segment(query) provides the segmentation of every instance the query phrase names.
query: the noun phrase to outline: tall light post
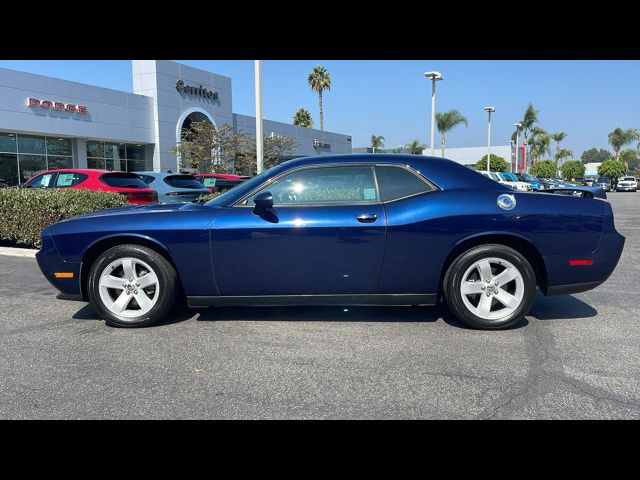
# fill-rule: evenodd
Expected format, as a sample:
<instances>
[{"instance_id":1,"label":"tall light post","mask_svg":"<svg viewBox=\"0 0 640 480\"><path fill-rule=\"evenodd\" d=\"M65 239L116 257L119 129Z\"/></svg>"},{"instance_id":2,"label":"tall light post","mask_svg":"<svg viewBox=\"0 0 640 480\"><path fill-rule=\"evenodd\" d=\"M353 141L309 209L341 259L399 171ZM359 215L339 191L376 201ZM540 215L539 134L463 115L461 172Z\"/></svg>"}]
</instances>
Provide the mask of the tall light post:
<instances>
[{"instance_id":1,"label":"tall light post","mask_svg":"<svg viewBox=\"0 0 640 480\"><path fill-rule=\"evenodd\" d=\"M491 143L491 115L494 111L495 113L495 108L492 106L488 106L483 109L488 113L488 142L487 165L487 173L491 172L490 171L490 167Z\"/></svg>"},{"instance_id":2,"label":"tall light post","mask_svg":"<svg viewBox=\"0 0 640 480\"><path fill-rule=\"evenodd\" d=\"M518 165L519 145L519 133L521 126L522 128L522 123L518 122L513 125L516 127L516 146L515 153L516 151L515 160L515 171L517 174L518 170ZM512 167L512 172L513 170L513 165Z\"/></svg>"},{"instance_id":3,"label":"tall light post","mask_svg":"<svg viewBox=\"0 0 640 480\"><path fill-rule=\"evenodd\" d=\"M431 150L432 156L435 156L434 133L435 133L435 99L436 85L436 81L444 79L442 74L436 71L424 72L425 77L432 79L432 89L431 122Z\"/></svg>"},{"instance_id":4,"label":"tall light post","mask_svg":"<svg viewBox=\"0 0 640 480\"><path fill-rule=\"evenodd\" d=\"M255 60L255 89L256 123L256 142L257 164L257 173L260 174L263 170L263 134L262 111L261 73L261 60Z\"/></svg>"}]
</instances>

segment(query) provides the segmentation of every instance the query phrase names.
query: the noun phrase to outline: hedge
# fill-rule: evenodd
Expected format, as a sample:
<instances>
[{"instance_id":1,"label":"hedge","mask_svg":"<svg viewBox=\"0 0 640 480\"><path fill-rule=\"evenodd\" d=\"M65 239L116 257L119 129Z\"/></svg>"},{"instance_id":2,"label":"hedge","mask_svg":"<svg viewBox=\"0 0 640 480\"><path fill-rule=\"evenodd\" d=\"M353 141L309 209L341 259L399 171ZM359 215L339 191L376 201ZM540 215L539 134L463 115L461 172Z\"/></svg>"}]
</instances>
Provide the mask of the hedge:
<instances>
[{"instance_id":1,"label":"hedge","mask_svg":"<svg viewBox=\"0 0 640 480\"><path fill-rule=\"evenodd\" d=\"M128 202L124 195L112 192L95 191L84 189L37 189L5 188L0 190L0 239L18 246L40 248L41 230L47 226L65 219L69 219L81 214L103 209L127 206Z\"/></svg>"}]
</instances>

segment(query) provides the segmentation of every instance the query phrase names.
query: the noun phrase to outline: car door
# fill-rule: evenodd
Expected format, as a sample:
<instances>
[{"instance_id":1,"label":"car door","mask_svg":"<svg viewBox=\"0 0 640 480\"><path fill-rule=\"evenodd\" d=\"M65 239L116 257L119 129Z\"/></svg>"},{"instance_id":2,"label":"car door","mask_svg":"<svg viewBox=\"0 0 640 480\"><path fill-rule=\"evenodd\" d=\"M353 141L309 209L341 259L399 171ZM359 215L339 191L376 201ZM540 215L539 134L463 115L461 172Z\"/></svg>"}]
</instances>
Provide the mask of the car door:
<instances>
[{"instance_id":1,"label":"car door","mask_svg":"<svg viewBox=\"0 0 640 480\"><path fill-rule=\"evenodd\" d=\"M384 249L386 221L376 185L374 171L371 165L306 166L274 178L220 215L214 223L212 233L212 257L215 279L219 292L222 296L373 294L377 287ZM254 196L267 190L273 195L273 217L261 217L254 213Z\"/></svg>"}]
</instances>

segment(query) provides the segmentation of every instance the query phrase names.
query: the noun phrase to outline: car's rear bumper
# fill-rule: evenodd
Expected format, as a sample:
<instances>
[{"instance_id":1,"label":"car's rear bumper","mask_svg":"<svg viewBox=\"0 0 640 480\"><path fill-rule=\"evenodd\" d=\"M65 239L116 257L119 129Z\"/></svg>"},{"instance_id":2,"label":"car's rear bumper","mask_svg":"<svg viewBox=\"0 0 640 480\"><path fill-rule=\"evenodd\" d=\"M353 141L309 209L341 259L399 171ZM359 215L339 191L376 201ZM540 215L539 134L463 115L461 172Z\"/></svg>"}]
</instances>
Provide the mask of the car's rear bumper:
<instances>
[{"instance_id":1,"label":"car's rear bumper","mask_svg":"<svg viewBox=\"0 0 640 480\"><path fill-rule=\"evenodd\" d=\"M547 272L547 283L545 295L550 296L583 292L595 288L607 280L615 269L621 256L626 238L614 230L602 234L597 250L588 255L557 255L543 257ZM592 264L578 265L570 265L571 260L590 260Z\"/></svg>"},{"instance_id":2,"label":"car's rear bumper","mask_svg":"<svg viewBox=\"0 0 640 480\"><path fill-rule=\"evenodd\" d=\"M65 294L72 295L80 295L80 284L81 262L65 262L60 255L50 235L46 233L42 235L42 247L36 254L36 259L41 270L46 279L56 288ZM65 275L56 277L56 273Z\"/></svg>"}]
</instances>

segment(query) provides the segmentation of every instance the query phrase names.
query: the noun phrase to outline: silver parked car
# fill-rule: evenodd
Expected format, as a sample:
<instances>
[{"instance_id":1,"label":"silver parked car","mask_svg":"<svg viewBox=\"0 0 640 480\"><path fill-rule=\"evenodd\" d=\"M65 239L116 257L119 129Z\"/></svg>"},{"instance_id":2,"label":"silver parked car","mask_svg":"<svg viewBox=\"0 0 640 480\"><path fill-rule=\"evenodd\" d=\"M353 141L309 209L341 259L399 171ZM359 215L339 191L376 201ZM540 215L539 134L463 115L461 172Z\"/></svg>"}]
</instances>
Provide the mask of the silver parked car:
<instances>
[{"instance_id":1,"label":"silver parked car","mask_svg":"<svg viewBox=\"0 0 640 480\"><path fill-rule=\"evenodd\" d=\"M202 195L210 193L208 189L192 175L167 173L163 172L135 172L144 182L157 191L159 203L164 203L187 202L195 200Z\"/></svg>"}]
</instances>

